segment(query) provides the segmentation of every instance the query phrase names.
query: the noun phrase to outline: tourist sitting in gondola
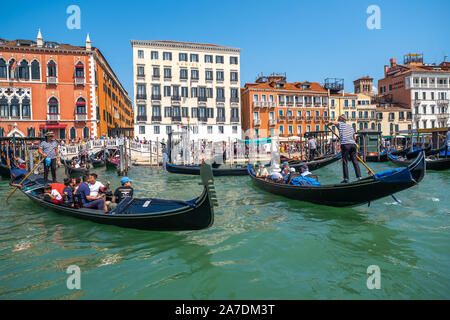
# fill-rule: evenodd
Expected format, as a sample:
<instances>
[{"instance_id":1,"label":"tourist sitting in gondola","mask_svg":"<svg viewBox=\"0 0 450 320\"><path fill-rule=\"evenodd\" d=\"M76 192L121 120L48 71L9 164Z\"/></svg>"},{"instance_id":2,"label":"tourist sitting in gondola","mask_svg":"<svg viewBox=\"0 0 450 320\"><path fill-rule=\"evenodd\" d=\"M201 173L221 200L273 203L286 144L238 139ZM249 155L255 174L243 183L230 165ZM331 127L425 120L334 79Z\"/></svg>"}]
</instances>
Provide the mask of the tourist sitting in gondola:
<instances>
[{"instance_id":1,"label":"tourist sitting in gondola","mask_svg":"<svg viewBox=\"0 0 450 320\"><path fill-rule=\"evenodd\" d=\"M277 164L275 164L269 177L270 179L274 181L281 182L283 181L283 175L281 173L281 169L279 165Z\"/></svg>"},{"instance_id":2,"label":"tourist sitting in gondola","mask_svg":"<svg viewBox=\"0 0 450 320\"><path fill-rule=\"evenodd\" d=\"M65 188L63 190L63 195L64 203L69 206L73 206L74 202L74 197L73 192L74 194L75 179L65 178L64 181Z\"/></svg>"},{"instance_id":3,"label":"tourist sitting in gondola","mask_svg":"<svg viewBox=\"0 0 450 320\"><path fill-rule=\"evenodd\" d=\"M121 179L121 187L118 187L114 192L114 194L112 202L116 204L119 204L123 199L128 198L132 198L134 190L131 186L132 181L129 177L125 177Z\"/></svg>"},{"instance_id":4,"label":"tourist sitting in gondola","mask_svg":"<svg viewBox=\"0 0 450 320\"><path fill-rule=\"evenodd\" d=\"M44 192L43 197L44 195L44 200L49 201L55 204L62 204L63 202L63 198L60 192L55 188L54 188L50 185L45 185L43 190Z\"/></svg>"},{"instance_id":5,"label":"tourist sitting in gondola","mask_svg":"<svg viewBox=\"0 0 450 320\"><path fill-rule=\"evenodd\" d=\"M97 180L98 176L95 172L90 174L91 178L89 184L88 183L90 190L90 196L95 197L99 196L100 195L105 196L106 205L108 206L109 202L106 196L108 188L110 187L110 182L108 181L105 186L102 182L98 181Z\"/></svg>"},{"instance_id":6,"label":"tourist sitting in gondola","mask_svg":"<svg viewBox=\"0 0 450 320\"><path fill-rule=\"evenodd\" d=\"M107 211L107 205L106 207L104 196L100 195L96 197L94 197L90 195L90 191L88 183L93 180L91 180L92 176L88 174L87 174L83 176L83 181L79 186L76 193L83 208L90 208L94 209Z\"/></svg>"},{"instance_id":7,"label":"tourist sitting in gondola","mask_svg":"<svg viewBox=\"0 0 450 320\"><path fill-rule=\"evenodd\" d=\"M311 175L313 174L309 171L308 165L307 167L306 163L305 165L302 165L301 168L301 176L304 177Z\"/></svg>"},{"instance_id":8,"label":"tourist sitting in gondola","mask_svg":"<svg viewBox=\"0 0 450 320\"><path fill-rule=\"evenodd\" d=\"M266 167L265 166L260 164L256 172L257 177L267 177L269 174Z\"/></svg>"}]
</instances>

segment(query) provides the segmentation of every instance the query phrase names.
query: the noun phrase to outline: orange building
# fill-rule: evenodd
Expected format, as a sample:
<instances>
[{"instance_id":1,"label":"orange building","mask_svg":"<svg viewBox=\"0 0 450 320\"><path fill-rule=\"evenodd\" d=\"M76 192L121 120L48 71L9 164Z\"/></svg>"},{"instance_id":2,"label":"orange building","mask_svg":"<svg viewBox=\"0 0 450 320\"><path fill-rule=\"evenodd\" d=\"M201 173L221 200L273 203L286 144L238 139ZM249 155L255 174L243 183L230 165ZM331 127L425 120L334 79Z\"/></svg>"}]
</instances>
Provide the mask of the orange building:
<instances>
[{"instance_id":1,"label":"orange building","mask_svg":"<svg viewBox=\"0 0 450 320\"><path fill-rule=\"evenodd\" d=\"M85 47L48 41L44 42L40 30L36 40L17 40L11 41L0 39L0 136L13 135L26 137L40 136L47 131L54 131L58 139L72 139L96 137L102 134L101 129L103 120L100 116L101 105L98 97L96 76L99 70L107 70L108 74L113 74L99 50L91 47L91 43L88 35ZM125 91L120 89L128 99L128 106L131 111L131 103ZM127 119L132 120L132 115ZM123 123L115 123L119 126Z\"/></svg>"},{"instance_id":2,"label":"orange building","mask_svg":"<svg viewBox=\"0 0 450 320\"><path fill-rule=\"evenodd\" d=\"M242 105L242 127L245 136L251 137L252 133L248 130L253 129L254 136L263 138L276 136L285 137L297 136L302 137L306 132L319 131L324 130L324 125L329 121L328 104L328 90L316 82L302 82L286 83L286 75L274 74L270 76L260 76L255 83L248 83L241 89Z\"/></svg>"}]
</instances>

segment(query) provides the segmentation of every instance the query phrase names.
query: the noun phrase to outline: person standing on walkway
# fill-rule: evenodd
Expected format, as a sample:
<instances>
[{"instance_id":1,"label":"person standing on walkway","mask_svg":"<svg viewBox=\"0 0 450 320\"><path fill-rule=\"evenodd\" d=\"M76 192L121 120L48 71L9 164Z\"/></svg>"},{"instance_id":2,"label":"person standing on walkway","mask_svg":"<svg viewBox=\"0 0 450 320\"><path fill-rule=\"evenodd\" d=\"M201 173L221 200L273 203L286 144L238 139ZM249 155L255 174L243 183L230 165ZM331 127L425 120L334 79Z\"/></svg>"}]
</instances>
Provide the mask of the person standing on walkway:
<instances>
[{"instance_id":1,"label":"person standing on walkway","mask_svg":"<svg viewBox=\"0 0 450 320\"><path fill-rule=\"evenodd\" d=\"M44 185L46 185L48 180L48 176L49 170L51 170L52 178L52 182L56 182L56 166L58 159L59 161L58 142L54 138L54 133L50 131L45 134L46 140L41 142L40 146L38 150L39 154L45 158L44 165Z\"/></svg>"},{"instance_id":2,"label":"person standing on walkway","mask_svg":"<svg viewBox=\"0 0 450 320\"><path fill-rule=\"evenodd\" d=\"M360 168L356 156L357 151L356 140L356 135L352 126L346 123L346 118L345 114L338 117L338 122L330 122L331 125L334 125L338 128L339 132L341 148L342 157L343 173L344 179L341 183L349 183L348 163L349 157L352 162L357 177L359 181L361 178Z\"/></svg>"},{"instance_id":3,"label":"person standing on walkway","mask_svg":"<svg viewBox=\"0 0 450 320\"><path fill-rule=\"evenodd\" d=\"M315 139L312 135L308 140L307 142L309 149L309 161L315 160L314 159L316 155L317 144Z\"/></svg>"}]
</instances>

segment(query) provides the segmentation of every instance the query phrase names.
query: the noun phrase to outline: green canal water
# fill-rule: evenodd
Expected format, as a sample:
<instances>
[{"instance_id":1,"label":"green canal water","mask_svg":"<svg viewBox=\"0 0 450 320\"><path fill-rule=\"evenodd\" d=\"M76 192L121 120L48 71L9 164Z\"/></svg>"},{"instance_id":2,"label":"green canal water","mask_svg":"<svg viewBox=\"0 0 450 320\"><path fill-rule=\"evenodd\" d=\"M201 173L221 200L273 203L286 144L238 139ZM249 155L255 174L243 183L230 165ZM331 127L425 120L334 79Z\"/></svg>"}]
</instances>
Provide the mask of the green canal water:
<instances>
[{"instance_id":1,"label":"green canal water","mask_svg":"<svg viewBox=\"0 0 450 320\"><path fill-rule=\"evenodd\" d=\"M18 191L7 204L4 199L10 191L7 181L0 180L0 299L358 299L450 299L450 172L442 172L427 172L425 179L417 186L397 194L402 203L398 204L390 197L376 201L369 206L339 209L297 202L263 192L254 187L248 177L216 177L215 181L220 207L216 209L215 223L210 229L192 232L150 232L107 226L60 215L36 206ZM173 175L156 168L135 167L128 173L133 180L137 197L159 197L177 199L190 199L200 194L199 177ZM322 181L339 182L341 175L340 162L316 171ZM65 284L69 275L66 271L69 265L78 265L81 271L81 289L69 290ZM381 289L369 290L367 286L367 267L377 264L381 271ZM99 169L100 182L110 180L117 187L120 178L114 173ZM389 164L369 164L376 172L391 168Z\"/></svg>"}]
</instances>

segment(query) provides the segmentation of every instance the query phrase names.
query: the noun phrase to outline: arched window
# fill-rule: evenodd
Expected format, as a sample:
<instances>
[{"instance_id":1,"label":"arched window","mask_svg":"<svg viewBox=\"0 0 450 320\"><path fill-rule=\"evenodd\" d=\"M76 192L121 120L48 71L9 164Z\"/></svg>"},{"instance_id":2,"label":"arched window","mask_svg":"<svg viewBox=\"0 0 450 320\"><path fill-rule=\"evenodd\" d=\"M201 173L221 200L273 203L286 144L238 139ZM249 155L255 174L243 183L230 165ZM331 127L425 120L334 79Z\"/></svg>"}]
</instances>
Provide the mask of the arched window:
<instances>
[{"instance_id":1,"label":"arched window","mask_svg":"<svg viewBox=\"0 0 450 320\"><path fill-rule=\"evenodd\" d=\"M7 77L7 72L6 63L4 59L0 58L0 78L2 79L6 79Z\"/></svg>"},{"instance_id":2,"label":"arched window","mask_svg":"<svg viewBox=\"0 0 450 320\"><path fill-rule=\"evenodd\" d=\"M364 129L368 129L368 123L364 123Z\"/></svg>"},{"instance_id":3,"label":"arched window","mask_svg":"<svg viewBox=\"0 0 450 320\"><path fill-rule=\"evenodd\" d=\"M380 124L378 124L378 131L380 131L381 133L382 129L382 125Z\"/></svg>"},{"instance_id":4,"label":"arched window","mask_svg":"<svg viewBox=\"0 0 450 320\"><path fill-rule=\"evenodd\" d=\"M32 127L31 127L27 129L27 136L30 137L35 137L35 129Z\"/></svg>"},{"instance_id":5,"label":"arched window","mask_svg":"<svg viewBox=\"0 0 450 320\"><path fill-rule=\"evenodd\" d=\"M17 71L16 64L16 60L14 59L10 59L8 69L9 79L15 79L16 77ZM13 69L14 68L16 69ZM13 71L14 70L16 71Z\"/></svg>"},{"instance_id":6,"label":"arched window","mask_svg":"<svg viewBox=\"0 0 450 320\"><path fill-rule=\"evenodd\" d=\"M391 122L390 127L390 132L393 132L394 130L394 126Z\"/></svg>"},{"instance_id":7,"label":"arched window","mask_svg":"<svg viewBox=\"0 0 450 320\"><path fill-rule=\"evenodd\" d=\"M359 124L359 128L361 131L364 127L363 128L363 123L361 123Z\"/></svg>"},{"instance_id":8,"label":"arched window","mask_svg":"<svg viewBox=\"0 0 450 320\"><path fill-rule=\"evenodd\" d=\"M57 77L56 63L52 60L50 60L47 64L47 76L50 77Z\"/></svg>"},{"instance_id":9,"label":"arched window","mask_svg":"<svg viewBox=\"0 0 450 320\"><path fill-rule=\"evenodd\" d=\"M24 58L20 63L18 69L18 75L19 79L28 80L29 80L29 67L28 60L27 62Z\"/></svg>"},{"instance_id":10,"label":"arched window","mask_svg":"<svg viewBox=\"0 0 450 320\"><path fill-rule=\"evenodd\" d=\"M3 118L8 118L9 116L9 111L8 100L4 96L0 98L0 117Z\"/></svg>"},{"instance_id":11,"label":"arched window","mask_svg":"<svg viewBox=\"0 0 450 320\"><path fill-rule=\"evenodd\" d=\"M4 137L4 128L2 127L0 127L0 137Z\"/></svg>"},{"instance_id":12,"label":"arched window","mask_svg":"<svg viewBox=\"0 0 450 320\"><path fill-rule=\"evenodd\" d=\"M84 78L84 66L82 62L80 60L75 66L75 78Z\"/></svg>"},{"instance_id":13,"label":"arched window","mask_svg":"<svg viewBox=\"0 0 450 320\"><path fill-rule=\"evenodd\" d=\"M59 114L59 110L58 101L55 97L51 97L48 102L48 113L51 114Z\"/></svg>"},{"instance_id":14,"label":"arched window","mask_svg":"<svg viewBox=\"0 0 450 320\"><path fill-rule=\"evenodd\" d=\"M34 80L40 80L41 76L40 75L40 65L38 61L37 60L33 60L31 63L31 79Z\"/></svg>"},{"instance_id":15,"label":"arched window","mask_svg":"<svg viewBox=\"0 0 450 320\"><path fill-rule=\"evenodd\" d=\"M19 100L17 97L13 97L11 100L10 109L10 114L11 118L18 118L20 117L20 113Z\"/></svg>"},{"instance_id":16,"label":"arched window","mask_svg":"<svg viewBox=\"0 0 450 320\"><path fill-rule=\"evenodd\" d=\"M356 125L354 122L352 125L354 131L356 132Z\"/></svg>"},{"instance_id":17,"label":"arched window","mask_svg":"<svg viewBox=\"0 0 450 320\"><path fill-rule=\"evenodd\" d=\"M73 127L71 127L69 131L69 138L72 139L76 139L76 129Z\"/></svg>"},{"instance_id":18,"label":"arched window","mask_svg":"<svg viewBox=\"0 0 450 320\"><path fill-rule=\"evenodd\" d=\"M86 104L85 99L80 97L80 98L77 99L76 106L76 114L86 114Z\"/></svg>"},{"instance_id":19,"label":"arched window","mask_svg":"<svg viewBox=\"0 0 450 320\"><path fill-rule=\"evenodd\" d=\"M30 102L29 98L25 97L22 101L22 117L25 118L30 118L31 116Z\"/></svg>"},{"instance_id":20,"label":"arched window","mask_svg":"<svg viewBox=\"0 0 450 320\"><path fill-rule=\"evenodd\" d=\"M88 127L84 127L83 130L83 138L89 138L90 136L90 131Z\"/></svg>"}]
</instances>

